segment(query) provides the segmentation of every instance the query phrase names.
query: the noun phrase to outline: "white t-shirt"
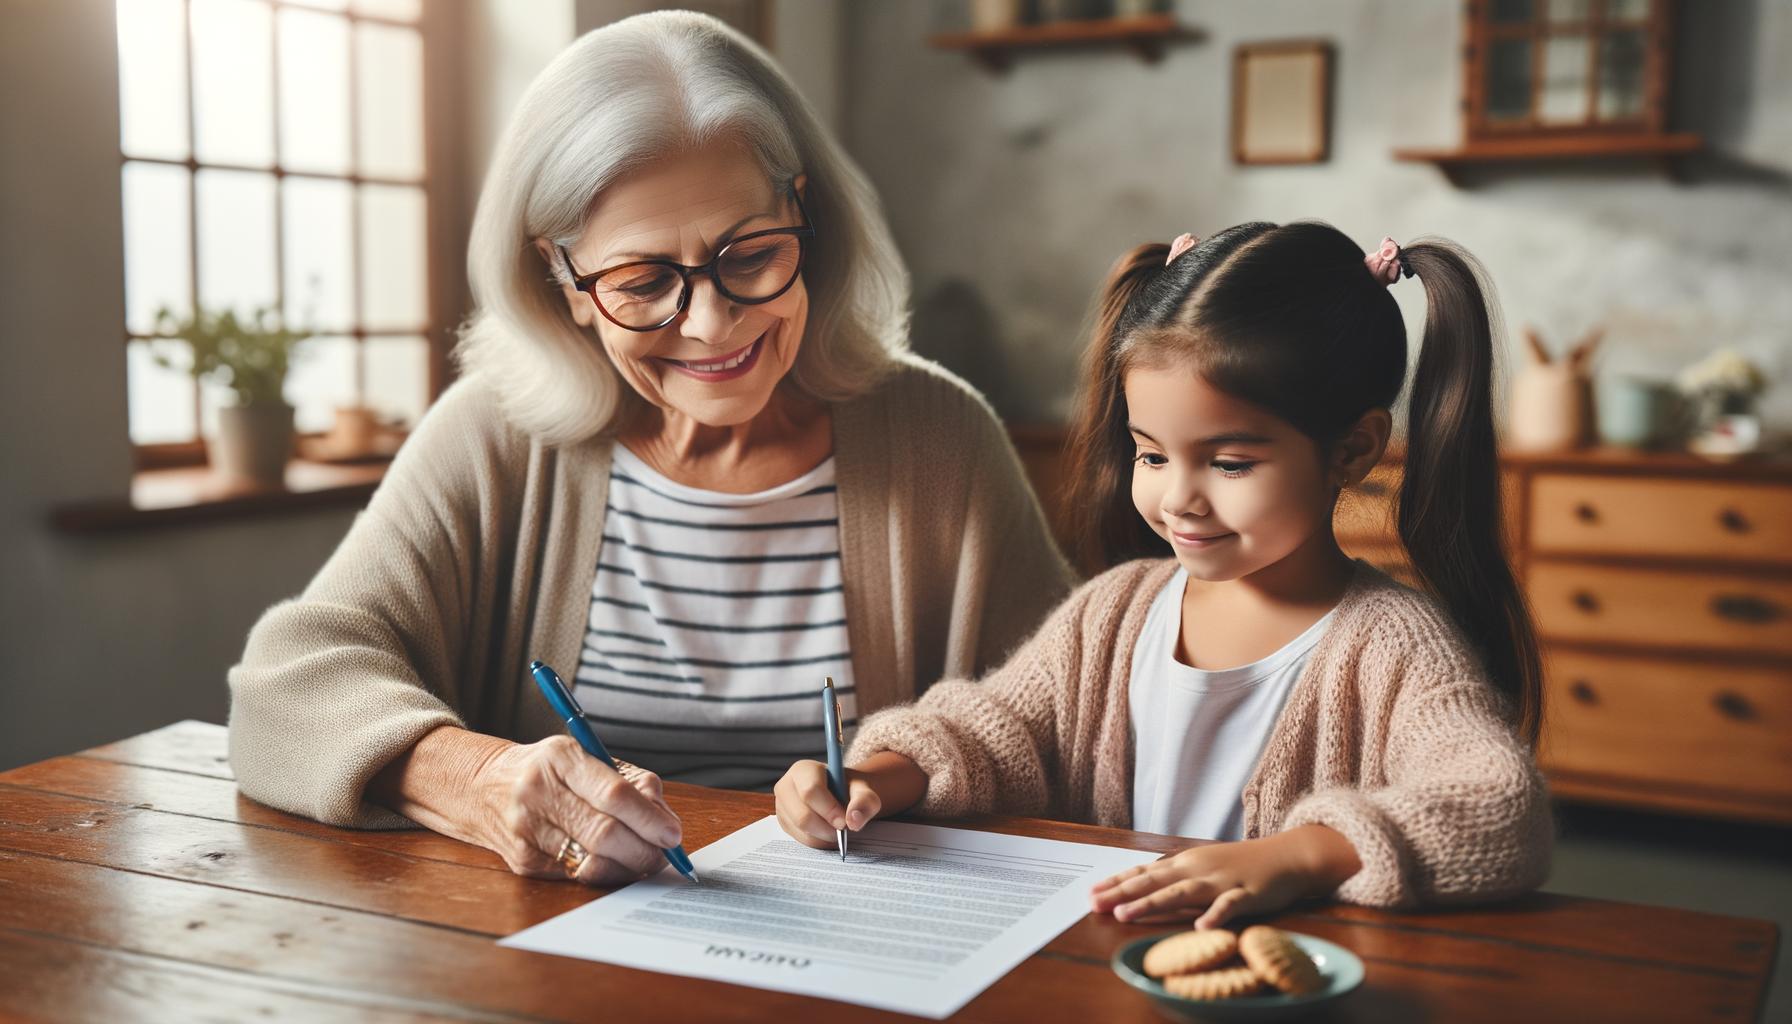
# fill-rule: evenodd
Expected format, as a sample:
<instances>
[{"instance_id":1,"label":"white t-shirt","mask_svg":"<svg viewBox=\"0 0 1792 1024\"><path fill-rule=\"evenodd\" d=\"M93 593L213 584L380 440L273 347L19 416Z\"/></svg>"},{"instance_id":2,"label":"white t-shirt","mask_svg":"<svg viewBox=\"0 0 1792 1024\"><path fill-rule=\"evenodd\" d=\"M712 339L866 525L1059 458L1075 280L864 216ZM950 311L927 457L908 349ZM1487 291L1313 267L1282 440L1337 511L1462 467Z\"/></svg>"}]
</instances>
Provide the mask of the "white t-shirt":
<instances>
[{"instance_id":1,"label":"white t-shirt","mask_svg":"<svg viewBox=\"0 0 1792 1024\"><path fill-rule=\"evenodd\" d=\"M795 759L824 757L821 694L824 676L833 677L849 739L858 721L841 569L834 458L786 484L753 494L728 494L687 487L662 476L621 444L614 445L602 544L575 691L595 729L613 754L674 780L730 788L770 788Z\"/></svg>"},{"instance_id":2,"label":"white t-shirt","mask_svg":"<svg viewBox=\"0 0 1792 1024\"><path fill-rule=\"evenodd\" d=\"M1221 670L1200 670L1179 662L1175 656L1181 625L1181 602L1187 580L1186 570L1178 570L1152 603L1134 651L1130 675L1129 710L1135 751L1132 829L1204 839L1233 840L1243 839L1242 794L1287 698L1335 612L1329 612L1283 648L1257 662Z\"/></svg>"}]
</instances>

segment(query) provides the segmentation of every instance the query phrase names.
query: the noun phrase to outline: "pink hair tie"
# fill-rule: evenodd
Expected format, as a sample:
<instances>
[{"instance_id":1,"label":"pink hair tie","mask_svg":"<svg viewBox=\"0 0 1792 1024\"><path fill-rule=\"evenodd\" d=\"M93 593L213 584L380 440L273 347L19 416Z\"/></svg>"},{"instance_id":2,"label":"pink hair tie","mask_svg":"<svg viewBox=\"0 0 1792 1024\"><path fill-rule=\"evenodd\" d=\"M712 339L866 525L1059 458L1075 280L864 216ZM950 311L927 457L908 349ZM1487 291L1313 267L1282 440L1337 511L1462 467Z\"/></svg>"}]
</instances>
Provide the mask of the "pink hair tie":
<instances>
[{"instance_id":1,"label":"pink hair tie","mask_svg":"<svg viewBox=\"0 0 1792 1024\"><path fill-rule=\"evenodd\" d=\"M1390 237L1384 237L1376 250L1365 256L1364 263L1371 275L1385 285L1390 286L1402 277L1412 277L1413 272L1400 246Z\"/></svg>"},{"instance_id":2,"label":"pink hair tie","mask_svg":"<svg viewBox=\"0 0 1792 1024\"><path fill-rule=\"evenodd\" d=\"M1197 236L1189 233L1182 233L1172 243L1165 263L1166 267L1184 253L1195 246L1198 241Z\"/></svg>"}]
</instances>

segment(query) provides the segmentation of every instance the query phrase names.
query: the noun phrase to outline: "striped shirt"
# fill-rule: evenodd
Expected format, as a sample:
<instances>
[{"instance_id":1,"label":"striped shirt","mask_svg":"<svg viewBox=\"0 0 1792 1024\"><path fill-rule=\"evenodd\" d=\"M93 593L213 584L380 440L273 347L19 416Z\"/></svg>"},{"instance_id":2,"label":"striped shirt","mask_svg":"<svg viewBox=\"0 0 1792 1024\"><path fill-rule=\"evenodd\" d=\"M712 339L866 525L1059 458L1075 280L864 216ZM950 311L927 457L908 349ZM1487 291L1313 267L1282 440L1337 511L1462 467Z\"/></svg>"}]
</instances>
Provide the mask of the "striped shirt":
<instances>
[{"instance_id":1,"label":"striped shirt","mask_svg":"<svg viewBox=\"0 0 1792 1024\"><path fill-rule=\"evenodd\" d=\"M781 486L752 494L727 494L683 486L654 471L622 444L614 446L603 537L576 686L577 698L612 753L676 781L731 788L767 789L798 759L823 757L820 692L825 675L835 679L849 740L857 719L841 569L834 458Z\"/></svg>"}]
</instances>

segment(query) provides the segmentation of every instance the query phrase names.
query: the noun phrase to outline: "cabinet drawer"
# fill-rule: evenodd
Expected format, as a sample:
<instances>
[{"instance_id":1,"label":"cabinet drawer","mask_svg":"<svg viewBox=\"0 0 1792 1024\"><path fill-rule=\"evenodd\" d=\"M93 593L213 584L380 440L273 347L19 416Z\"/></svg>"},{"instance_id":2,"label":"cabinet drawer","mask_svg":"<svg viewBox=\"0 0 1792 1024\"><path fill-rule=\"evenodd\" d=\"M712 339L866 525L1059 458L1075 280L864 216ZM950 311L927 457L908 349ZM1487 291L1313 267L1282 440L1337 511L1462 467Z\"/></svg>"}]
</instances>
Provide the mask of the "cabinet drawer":
<instances>
[{"instance_id":1,"label":"cabinet drawer","mask_svg":"<svg viewBox=\"0 0 1792 1024\"><path fill-rule=\"evenodd\" d=\"M1395 515L1399 491L1403 482L1403 463L1384 463L1373 470L1361 483L1344 491L1340 497L1333 522L1334 534L1342 545L1362 548L1401 546ZM1516 550L1519 517L1522 510L1521 482L1515 473L1501 472L1502 524L1508 551Z\"/></svg>"},{"instance_id":2,"label":"cabinet drawer","mask_svg":"<svg viewBox=\"0 0 1792 1024\"><path fill-rule=\"evenodd\" d=\"M1792 655L1792 581L1717 573L1681 572L1567 564L1539 560L1531 562L1526 573L1527 589L1540 633L1546 638Z\"/></svg>"},{"instance_id":3,"label":"cabinet drawer","mask_svg":"<svg viewBox=\"0 0 1792 1024\"><path fill-rule=\"evenodd\" d=\"M1400 545L1394 515L1394 509L1402 479L1399 464L1384 464L1377 467L1359 484L1344 491L1340 496L1333 523L1334 533L1341 543L1355 543L1361 546Z\"/></svg>"},{"instance_id":4,"label":"cabinet drawer","mask_svg":"<svg viewBox=\"0 0 1792 1024\"><path fill-rule=\"evenodd\" d=\"M1546 769L1650 783L1715 788L1786 803L1792 808L1792 669L1708 667L1696 661L1602 656L1557 650L1547 655L1545 677L1545 733L1538 757Z\"/></svg>"},{"instance_id":5,"label":"cabinet drawer","mask_svg":"<svg viewBox=\"0 0 1792 1024\"><path fill-rule=\"evenodd\" d=\"M1651 478L1623 478L1540 474L1533 480L1531 494L1531 546L1537 552L1691 557L1792 564L1792 488L1772 485Z\"/></svg>"}]
</instances>

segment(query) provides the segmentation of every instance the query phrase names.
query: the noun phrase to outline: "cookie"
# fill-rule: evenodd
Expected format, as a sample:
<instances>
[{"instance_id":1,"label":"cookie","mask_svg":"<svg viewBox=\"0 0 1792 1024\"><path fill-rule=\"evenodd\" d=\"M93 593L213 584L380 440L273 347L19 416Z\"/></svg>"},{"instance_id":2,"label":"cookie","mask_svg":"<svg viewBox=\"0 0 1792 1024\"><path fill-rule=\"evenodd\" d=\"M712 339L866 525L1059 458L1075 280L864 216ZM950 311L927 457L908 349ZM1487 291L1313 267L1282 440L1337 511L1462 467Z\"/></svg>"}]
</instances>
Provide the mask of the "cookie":
<instances>
[{"instance_id":1,"label":"cookie","mask_svg":"<svg viewBox=\"0 0 1792 1024\"><path fill-rule=\"evenodd\" d=\"M1199 1000L1224 1000L1250 995L1260 990L1264 983L1249 967L1232 967L1223 969L1174 976L1164 979L1162 983L1166 991L1178 997Z\"/></svg>"},{"instance_id":2,"label":"cookie","mask_svg":"<svg viewBox=\"0 0 1792 1024\"><path fill-rule=\"evenodd\" d=\"M1240 954L1257 976L1283 993L1298 995L1313 992L1323 987L1324 980L1314 962L1286 933L1268 926L1258 925L1246 929L1237 941Z\"/></svg>"},{"instance_id":3,"label":"cookie","mask_svg":"<svg viewBox=\"0 0 1792 1024\"><path fill-rule=\"evenodd\" d=\"M1237 938L1231 931L1216 930L1190 931L1171 936L1154 944L1147 952L1143 960L1143 971L1151 977L1160 978L1197 972L1220 965L1234 956L1237 950Z\"/></svg>"}]
</instances>

